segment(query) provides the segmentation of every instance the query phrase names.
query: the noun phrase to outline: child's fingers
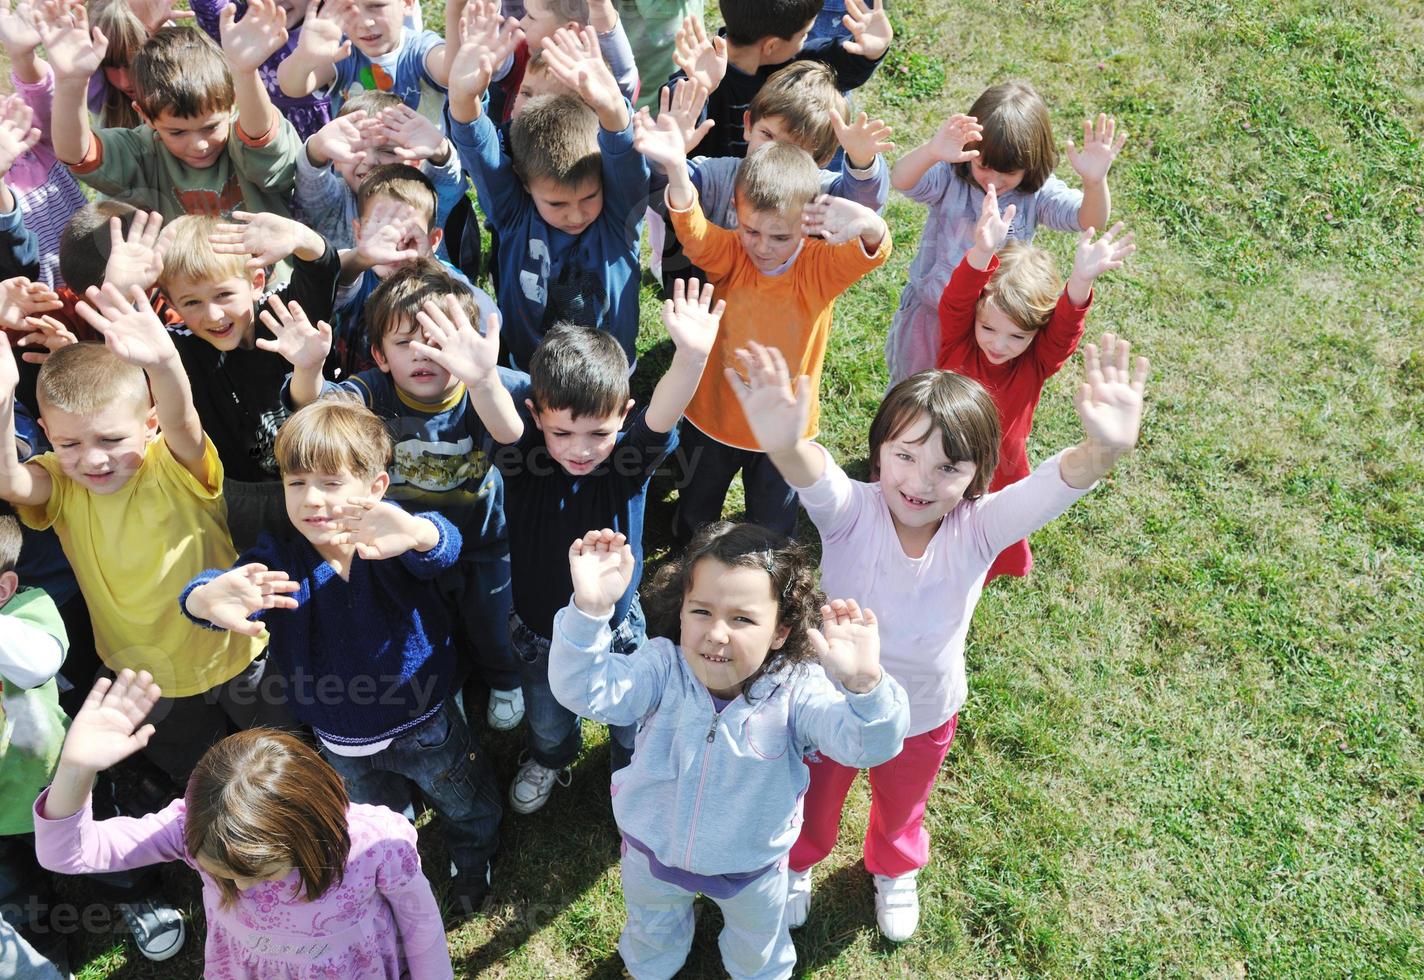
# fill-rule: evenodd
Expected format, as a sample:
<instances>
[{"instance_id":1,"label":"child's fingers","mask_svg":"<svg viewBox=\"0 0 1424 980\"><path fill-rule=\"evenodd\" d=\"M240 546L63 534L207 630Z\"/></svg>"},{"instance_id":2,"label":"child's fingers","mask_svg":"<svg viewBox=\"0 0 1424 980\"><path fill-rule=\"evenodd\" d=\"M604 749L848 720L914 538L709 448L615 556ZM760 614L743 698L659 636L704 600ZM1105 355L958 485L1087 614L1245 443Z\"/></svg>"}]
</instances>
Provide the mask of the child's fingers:
<instances>
[{"instance_id":1,"label":"child's fingers","mask_svg":"<svg viewBox=\"0 0 1424 980\"><path fill-rule=\"evenodd\" d=\"M821 630L813 627L807 630L807 637L814 651L818 658L824 658L830 651L830 647Z\"/></svg>"}]
</instances>

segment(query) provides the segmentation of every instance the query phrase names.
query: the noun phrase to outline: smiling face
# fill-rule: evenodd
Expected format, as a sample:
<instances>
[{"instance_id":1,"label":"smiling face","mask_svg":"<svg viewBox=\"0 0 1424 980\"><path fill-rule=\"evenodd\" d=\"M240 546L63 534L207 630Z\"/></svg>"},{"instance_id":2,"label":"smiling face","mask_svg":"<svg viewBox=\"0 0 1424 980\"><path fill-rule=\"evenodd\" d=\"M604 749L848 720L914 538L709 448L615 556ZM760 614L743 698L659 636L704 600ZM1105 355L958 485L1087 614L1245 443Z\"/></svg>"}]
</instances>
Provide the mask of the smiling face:
<instances>
[{"instance_id":1,"label":"smiling face","mask_svg":"<svg viewBox=\"0 0 1424 980\"><path fill-rule=\"evenodd\" d=\"M118 400L95 412L81 413L66 411L51 405L41 405L41 426L54 448L61 470L65 475L93 493L104 495L114 493L124 486L142 464L147 447L157 433L157 413L146 401L142 406L126 400Z\"/></svg>"},{"instance_id":2,"label":"smiling face","mask_svg":"<svg viewBox=\"0 0 1424 980\"><path fill-rule=\"evenodd\" d=\"M709 557L700 559L692 569L689 587L683 599L680 616L681 651L697 679L715 696L730 700L740 693L741 684L761 668L771 651L781 649L790 631L778 622L778 604L772 592L772 577L762 569L728 565Z\"/></svg>"},{"instance_id":3,"label":"smiling face","mask_svg":"<svg viewBox=\"0 0 1424 980\"><path fill-rule=\"evenodd\" d=\"M346 31L354 47L370 58L380 57L396 50L403 39L404 21L411 8L413 0L358 0L354 12L347 20Z\"/></svg>"},{"instance_id":4,"label":"smiling face","mask_svg":"<svg viewBox=\"0 0 1424 980\"><path fill-rule=\"evenodd\" d=\"M301 472L284 472L282 478L286 511L290 522L321 555L328 558L350 552L353 546L333 544L332 537L338 533L333 524L338 514L337 508L349 505L352 498L382 497L389 483L388 474L383 471L375 475L358 475L345 470L335 473Z\"/></svg>"},{"instance_id":5,"label":"smiling face","mask_svg":"<svg viewBox=\"0 0 1424 980\"><path fill-rule=\"evenodd\" d=\"M984 298L976 307L975 340L987 360L996 365L1007 363L1025 352L1032 343L1036 333L1022 328L998 308L992 298Z\"/></svg>"},{"instance_id":6,"label":"smiling face","mask_svg":"<svg viewBox=\"0 0 1424 980\"><path fill-rule=\"evenodd\" d=\"M588 178L576 186L562 184L548 177L538 177L529 182L527 189L541 219L550 226L571 235L578 235L600 216L604 204L602 181L596 178Z\"/></svg>"},{"instance_id":7,"label":"smiling face","mask_svg":"<svg viewBox=\"0 0 1424 980\"><path fill-rule=\"evenodd\" d=\"M169 152L186 165L195 169L205 169L214 166L224 151L230 135L231 111L219 110L195 116L178 116L168 109L161 110L156 117L149 118L135 105L140 115L157 133L160 140Z\"/></svg>"},{"instance_id":8,"label":"smiling face","mask_svg":"<svg viewBox=\"0 0 1424 980\"><path fill-rule=\"evenodd\" d=\"M259 269L249 277L235 276L215 281L196 281L177 275L163 285L165 294L183 318L185 324L193 333L222 351L253 347L255 332L254 308L260 297L266 274Z\"/></svg>"},{"instance_id":9,"label":"smiling face","mask_svg":"<svg viewBox=\"0 0 1424 980\"><path fill-rule=\"evenodd\" d=\"M586 475L609 458L616 444L617 436L634 402L630 399L623 412L604 417L594 416L582 416L575 418L569 409L536 409L532 402L526 401L536 426L543 434L545 445L549 453L567 473L573 476Z\"/></svg>"},{"instance_id":10,"label":"smiling face","mask_svg":"<svg viewBox=\"0 0 1424 980\"><path fill-rule=\"evenodd\" d=\"M399 390L418 401L434 404L442 401L456 389L460 382L447 371L423 354L415 352L411 342L423 339L414 322L409 317L402 317L400 321L382 337L379 345L372 348L372 355L380 370L391 375L392 381Z\"/></svg>"},{"instance_id":11,"label":"smiling face","mask_svg":"<svg viewBox=\"0 0 1424 980\"><path fill-rule=\"evenodd\" d=\"M764 273L780 268L795 254L802 240L800 211L786 215L770 211L759 211L738 201L736 207L738 222L737 233L742 246L756 269Z\"/></svg>"},{"instance_id":12,"label":"smiling face","mask_svg":"<svg viewBox=\"0 0 1424 980\"><path fill-rule=\"evenodd\" d=\"M883 442L879 449L879 482L893 521L903 540L906 532L931 531L938 527L940 520L962 500L977 471L975 464L969 461L952 461L944 453L942 440L929 415L921 414L901 431Z\"/></svg>"}]
</instances>

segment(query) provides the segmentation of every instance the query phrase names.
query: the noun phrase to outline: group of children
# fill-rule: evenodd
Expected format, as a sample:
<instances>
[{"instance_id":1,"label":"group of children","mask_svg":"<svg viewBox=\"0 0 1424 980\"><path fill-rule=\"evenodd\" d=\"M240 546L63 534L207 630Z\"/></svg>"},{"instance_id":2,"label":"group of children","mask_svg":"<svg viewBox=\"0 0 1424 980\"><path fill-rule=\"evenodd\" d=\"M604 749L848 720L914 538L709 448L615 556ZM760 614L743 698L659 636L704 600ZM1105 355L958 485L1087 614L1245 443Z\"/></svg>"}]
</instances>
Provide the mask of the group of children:
<instances>
[{"instance_id":1,"label":"group of children","mask_svg":"<svg viewBox=\"0 0 1424 980\"><path fill-rule=\"evenodd\" d=\"M918 925L917 873L930 858L924 813L966 697L964 640L985 581L1029 572L1027 537L1083 496L1136 443L1148 364L1111 333L1084 348L1080 442L1031 470L1025 445L1043 386L1078 350L1096 279L1133 252L1132 236L1109 224L1108 172L1126 138L1102 115L1067 150L1083 190L1062 184L1047 107L1027 83L997 84L890 167L888 127L850 104L893 42L882 0L846 0L839 32L816 0L722 0L723 29L710 36L692 9L671 38L677 73L638 76L652 27L610 0L451 1L442 34L420 28L414 0L260 0L193 7L200 27L173 23L170 6L126 0L0 0L0 32L18 89L0 108L0 495L19 517L0 517L0 674L4 704L0 869L17 875L27 858L109 890L147 957L174 956L187 930L141 867L182 860L203 879L207 977L451 977L437 902L414 849L416 804L434 811L451 859L448 911L477 912L495 880L503 812L534 813L569 776L585 717L608 724L626 920L619 948L631 976L672 977L688 956L697 893L723 908L722 961L733 977L789 977L796 957L789 933L810 914L813 867L831 851L854 773L869 768L872 804L864 851L882 934L903 942ZM837 297L889 258L893 232L881 215L890 185L931 209L885 348L892 383L869 429L870 482L853 481L817 442L819 385ZM645 406L632 399L645 222L674 355ZM684 548L641 584L648 482L677 448L686 463L672 533ZM501 791L471 711L487 692L485 725L528 732L516 779ZM178 794L145 809L104 773L140 751ZM0 925L0 973L43 978L56 968L15 929ZM1067 283L1032 239L1038 224L1079 233ZM794 537L799 506L821 534L820 576ZM721 522L725 492L740 471L748 523Z\"/></svg>"}]
</instances>

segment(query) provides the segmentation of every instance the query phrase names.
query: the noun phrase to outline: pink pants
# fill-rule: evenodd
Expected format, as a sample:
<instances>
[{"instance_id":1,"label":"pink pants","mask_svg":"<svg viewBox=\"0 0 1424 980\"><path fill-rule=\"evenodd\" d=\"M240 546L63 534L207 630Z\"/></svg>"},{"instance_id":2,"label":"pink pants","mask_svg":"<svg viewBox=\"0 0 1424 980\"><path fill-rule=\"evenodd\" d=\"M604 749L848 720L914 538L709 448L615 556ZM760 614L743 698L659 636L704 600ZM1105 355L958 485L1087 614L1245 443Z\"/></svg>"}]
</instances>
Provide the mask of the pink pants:
<instances>
[{"instance_id":1,"label":"pink pants","mask_svg":"<svg viewBox=\"0 0 1424 980\"><path fill-rule=\"evenodd\" d=\"M924 814L931 789L952 741L957 725L957 714L938 728L906 739L900 755L867 771L872 791L870 817L864 845L864 864L869 873L897 877L922 868L928 862L929 836L924 827ZM836 843L845 798L858 770L840 764L823 755L818 760L807 759L811 775L809 788L804 799L804 824L788 859L792 870L801 873L826 857Z\"/></svg>"}]
</instances>

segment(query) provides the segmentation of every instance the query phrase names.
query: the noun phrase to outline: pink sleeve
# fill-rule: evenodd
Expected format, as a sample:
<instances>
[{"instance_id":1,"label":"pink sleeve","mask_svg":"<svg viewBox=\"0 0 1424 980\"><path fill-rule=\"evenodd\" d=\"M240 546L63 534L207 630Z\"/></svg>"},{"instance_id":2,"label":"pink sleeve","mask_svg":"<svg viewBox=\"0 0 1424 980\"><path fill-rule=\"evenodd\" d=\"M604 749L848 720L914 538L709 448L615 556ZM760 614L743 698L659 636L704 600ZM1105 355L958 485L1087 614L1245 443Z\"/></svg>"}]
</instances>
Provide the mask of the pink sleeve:
<instances>
[{"instance_id":1,"label":"pink sleeve","mask_svg":"<svg viewBox=\"0 0 1424 980\"><path fill-rule=\"evenodd\" d=\"M1051 522L1097 485L1080 490L1067 485L1062 478L1059 465L1065 449L1039 465L1028 476L973 502L963 519L974 548L987 565L1005 548ZM956 516L966 509L962 505L950 514Z\"/></svg>"},{"instance_id":2,"label":"pink sleeve","mask_svg":"<svg viewBox=\"0 0 1424 980\"><path fill-rule=\"evenodd\" d=\"M36 855L41 865L50 870L67 874L86 874L129 869L171 861L182 861L193 866L186 854L183 841L185 802L180 798L162 810L139 818L117 817L95 822L90 799L76 814L57 820L46 819L41 815L49 790L45 789L36 801L34 811Z\"/></svg>"},{"instance_id":3,"label":"pink sleeve","mask_svg":"<svg viewBox=\"0 0 1424 980\"><path fill-rule=\"evenodd\" d=\"M24 83L12 73L11 80L17 93L34 112L33 125L41 131L41 143L47 145L51 144L51 113L54 88L54 75L48 63L42 59L37 61L44 75L37 83Z\"/></svg>"},{"instance_id":4,"label":"pink sleeve","mask_svg":"<svg viewBox=\"0 0 1424 980\"><path fill-rule=\"evenodd\" d=\"M421 869L414 828L402 817L390 813L387 837L370 849L371 858L378 860L377 884L392 910L411 977L451 980L454 975L440 910L429 882Z\"/></svg>"},{"instance_id":5,"label":"pink sleeve","mask_svg":"<svg viewBox=\"0 0 1424 980\"><path fill-rule=\"evenodd\" d=\"M816 526L822 538L828 541L848 536L859 522L865 499L860 490L864 485L857 486L839 466L824 447L814 442L815 447L824 455L825 467L821 478L808 487L796 489L801 503Z\"/></svg>"}]
</instances>

